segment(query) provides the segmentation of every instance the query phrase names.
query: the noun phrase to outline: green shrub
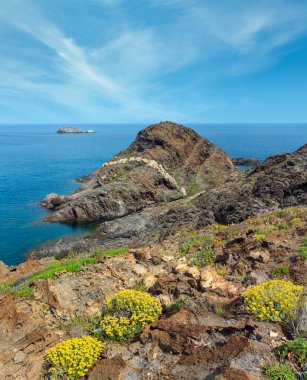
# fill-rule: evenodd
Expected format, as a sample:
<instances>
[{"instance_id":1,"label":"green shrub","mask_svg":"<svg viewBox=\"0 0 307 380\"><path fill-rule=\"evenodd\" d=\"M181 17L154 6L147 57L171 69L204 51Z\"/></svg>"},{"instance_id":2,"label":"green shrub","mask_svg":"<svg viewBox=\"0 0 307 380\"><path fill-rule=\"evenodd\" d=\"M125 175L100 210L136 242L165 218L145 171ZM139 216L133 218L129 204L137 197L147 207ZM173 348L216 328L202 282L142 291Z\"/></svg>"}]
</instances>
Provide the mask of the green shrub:
<instances>
[{"instance_id":1,"label":"green shrub","mask_svg":"<svg viewBox=\"0 0 307 380\"><path fill-rule=\"evenodd\" d=\"M28 285L26 284L22 286L18 287L13 283L7 283L9 284L4 284L0 285L0 293L7 294L17 295L18 296L32 299L34 298L34 294L32 288Z\"/></svg>"},{"instance_id":2,"label":"green shrub","mask_svg":"<svg viewBox=\"0 0 307 380\"><path fill-rule=\"evenodd\" d=\"M305 238L302 242L301 246L298 251L299 256L303 257L306 261L307 257L307 238Z\"/></svg>"},{"instance_id":3,"label":"green shrub","mask_svg":"<svg viewBox=\"0 0 307 380\"><path fill-rule=\"evenodd\" d=\"M276 225L276 226L278 230L287 229L290 227L289 224L286 223L281 221L282 222L278 222Z\"/></svg>"},{"instance_id":4,"label":"green shrub","mask_svg":"<svg viewBox=\"0 0 307 380\"><path fill-rule=\"evenodd\" d=\"M282 359L287 359L291 361L293 361L297 363L302 367L306 364L307 360L307 339L305 338L298 338L296 339L288 342L278 347L276 351L277 355Z\"/></svg>"},{"instance_id":5,"label":"green shrub","mask_svg":"<svg viewBox=\"0 0 307 380\"><path fill-rule=\"evenodd\" d=\"M289 275L289 269L288 267L284 267L280 266L282 267L277 267L271 272L270 277L273 278L280 278Z\"/></svg>"},{"instance_id":6,"label":"green shrub","mask_svg":"<svg viewBox=\"0 0 307 380\"><path fill-rule=\"evenodd\" d=\"M91 248L90 252L90 256L92 256L96 258L101 257L113 257L117 255L126 253L128 252L128 248L115 248L105 249L107 248L99 247L98 246L96 247Z\"/></svg>"},{"instance_id":7,"label":"green shrub","mask_svg":"<svg viewBox=\"0 0 307 380\"><path fill-rule=\"evenodd\" d=\"M179 257L186 257L191 265L194 265L202 267L211 264L215 262L215 254L213 248L213 244L215 239L215 235L204 235L199 234L189 238L180 246L179 251Z\"/></svg>"},{"instance_id":8,"label":"green shrub","mask_svg":"<svg viewBox=\"0 0 307 380\"><path fill-rule=\"evenodd\" d=\"M175 300L172 304L167 307L166 310L167 313L173 313L177 311L183 306L189 302L189 298L185 296L180 296L179 298Z\"/></svg>"},{"instance_id":9,"label":"green shrub","mask_svg":"<svg viewBox=\"0 0 307 380\"><path fill-rule=\"evenodd\" d=\"M11 289L13 285L13 283L8 283L6 284L0 284L0 293L4 294L8 294L12 292L10 291L13 289Z\"/></svg>"},{"instance_id":10,"label":"green shrub","mask_svg":"<svg viewBox=\"0 0 307 380\"><path fill-rule=\"evenodd\" d=\"M227 265L216 265L216 270L217 274L222 275L220 276L225 276L227 272Z\"/></svg>"},{"instance_id":11,"label":"green shrub","mask_svg":"<svg viewBox=\"0 0 307 380\"><path fill-rule=\"evenodd\" d=\"M106 297L104 316L101 322L102 332L102 339L107 340L123 342L131 340L134 337L142 332L145 326L157 320L162 311L162 307L159 301L147 293L134 290L125 290L107 298Z\"/></svg>"},{"instance_id":12,"label":"green shrub","mask_svg":"<svg viewBox=\"0 0 307 380\"><path fill-rule=\"evenodd\" d=\"M301 218L297 217L298 218L294 218L290 220L290 223L293 224L299 223L303 220Z\"/></svg>"},{"instance_id":13,"label":"green shrub","mask_svg":"<svg viewBox=\"0 0 307 380\"><path fill-rule=\"evenodd\" d=\"M274 280L257 285L243 292L244 302L248 311L258 316L262 321L281 322L287 320L297 305L299 297L303 290L303 286L294 285L291 281L275 280Z\"/></svg>"},{"instance_id":14,"label":"green shrub","mask_svg":"<svg viewBox=\"0 0 307 380\"><path fill-rule=\"evenodd\" d=\"M190 258L190 262L191 264L196 266L203 267L214 263L216 258L214 251L210 248L209 249L205 249L198 251Z\"/></svg>"},{"instance_id":15,"label":"green shrub","mask_svg":"<svg viewBox=\"0 0 307 380\"><path fill-rule=\"evenodd\" d=\"M224 316L225 314L225 309L221 307L217 306L215 308L215 313L220 316Z\"/></svg>"},{"instance_id":16,"label":"green shrub","mask_svg":"<svg viewBox=\"0 0 307 380\"><path fill-rule=\"evenodd\" d=\"M275 363L266 367L265 372L265 373L270 379L275 380L296 380L296 378L295 374L289 365L277 362L275 362Z\"/></svg>"},{"instance_id":17,"label":"green shrub","mask_svg":"<svg viewBox=\"0 0 307 380\"><path fill-rule=\"evenodd\" d=\"M41 271L31 276L31 280L50 279L54 279L56 274L57 273L61 271L65 270L69 272L76 272L81 270L84 269L84 264L87 264L76 260L76 261L72 259L67 259L62 261L58 261L56 260Z\"/></svg>"},{"instance_id":18,"label":"green shrub","mask_svg":"<svg viewBox=\"0 0 307 380\"><path fill-rule=\"evenodd\" d=\"M255 234L254 233L253 238L258 241L262 241L265 240L265 239L267 235L263 234Z\"/></svg>"}]
</instances>

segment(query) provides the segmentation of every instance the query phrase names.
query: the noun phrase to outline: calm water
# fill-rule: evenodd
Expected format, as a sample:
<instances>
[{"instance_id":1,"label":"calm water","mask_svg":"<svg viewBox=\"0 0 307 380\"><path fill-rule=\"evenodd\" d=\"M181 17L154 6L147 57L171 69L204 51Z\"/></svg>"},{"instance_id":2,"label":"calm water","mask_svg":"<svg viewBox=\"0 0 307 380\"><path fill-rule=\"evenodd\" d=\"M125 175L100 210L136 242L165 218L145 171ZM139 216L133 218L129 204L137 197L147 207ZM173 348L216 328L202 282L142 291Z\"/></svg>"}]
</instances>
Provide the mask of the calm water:
<instances>
[{"instance_id":1,"label":"calm water","mask_svg":"<svg viewBox=\"0 0 307 380\"><path fill-rule=\"evenodd\" d=\"M0 259L9 265L14 265L24 260L28 251L47 240L71 234L83 234L87 232L84 226L76 228L67 225L51 224L44 223L42 220L47 211L36 204L47 194L53 192L61 194L73 191L79 185L74 182L74 178L90 173L119 151L126 148L134 139L137 132L146 125L81 125L82 129L94 129L96 134L88 134L59 135L54 132L63 125L26 125L10 126L0 125ZM294 150L307 141L307 124L294 125L253 125L188 125L222 148L232 157L252 157L262 160L270 155Z\"/></svg>"}]
</instances>

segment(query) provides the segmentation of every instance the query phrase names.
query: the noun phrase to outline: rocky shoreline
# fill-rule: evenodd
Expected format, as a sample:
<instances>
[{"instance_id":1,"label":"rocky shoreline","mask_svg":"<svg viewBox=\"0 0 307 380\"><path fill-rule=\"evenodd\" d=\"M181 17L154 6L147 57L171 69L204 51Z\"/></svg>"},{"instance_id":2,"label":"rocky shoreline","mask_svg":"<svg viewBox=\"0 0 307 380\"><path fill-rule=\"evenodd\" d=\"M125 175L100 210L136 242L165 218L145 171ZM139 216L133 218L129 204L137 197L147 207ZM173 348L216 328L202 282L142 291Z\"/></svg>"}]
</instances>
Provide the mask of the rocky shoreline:
<instances>
[{"instance_id":1,"label":"rocky shoreline","mask_svg":"<svg viewBox=\"0 0 307 380\"><path fill-rule=\"evenodd\" d=\"M52 211L45 221L50 222L96 222L96 228L87 237L68 237L49 242L32 251L28 260L16 267L8 267L0 262L0 374L4 380L50 379L51 375L46 368L45 353L47 349L68 338L92 335L99 331L103 304L107 297L125 289L149 292L161 303L163 312L161 317L133 339L124 343L107 342L102 354L89 373L79 378L91 380L204 380L254 380L267 379L266 368L276 362L275 349L296 338L305 339L307 304L305 292L300 297L300 309L293 309L292 324L273 322L247 310L243 295L246 289L275 280L306 286L307 214L307 143L295 152L270 157L247 172L237 169L226 153L188 128L171 122L163 122L141 130L133 143L93 173L78 179L83 185L74 193L67 195L50 194L40 204ZM291 354L285 362L297 379L303 379L305 370Z\"/></svg>"},{"instance_id":2,"label":"rocky shoreline","mask_svg":"<svg viewBox=\"0 0 307 380\"><path fill-rule=\"evenodd\" d=\"M307 176L307 143L295 152L271 157L253 167L250 171L245 173L235 167L231 158L224 152L189 128L170 122L164 122L147 127L139 133L135 141L125 150L116 155L93 173L77 180L83 184L75 193L68 195L50 194L39 204L54 211L45 218L49 222L97 222L98 226L92 236L95 242L99 240L101 244L132 247L148 245L158 238L163 239L180 230L198 229L215 222L225 224L238 223L250 217L269 210L307 204L306 186ZM31 257L58 256L61 244L64 252L74 248L78 253L82 238L69 238L68 248L65 239L55 240L56 254L52 250L52 243L34 250L30 253ZM82 245L92 245L91 236L87 236Z\"/></svg>"}]
</instances>

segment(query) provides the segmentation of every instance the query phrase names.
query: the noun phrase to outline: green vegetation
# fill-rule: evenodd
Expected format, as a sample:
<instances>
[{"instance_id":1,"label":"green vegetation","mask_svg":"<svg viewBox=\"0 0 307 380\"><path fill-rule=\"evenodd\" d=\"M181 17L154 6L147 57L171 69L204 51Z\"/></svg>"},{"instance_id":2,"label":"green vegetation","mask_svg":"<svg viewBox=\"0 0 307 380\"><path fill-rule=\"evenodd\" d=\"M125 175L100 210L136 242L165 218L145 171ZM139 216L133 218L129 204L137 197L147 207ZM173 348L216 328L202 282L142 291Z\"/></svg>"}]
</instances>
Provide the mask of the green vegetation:
<instances>
[{"instance_id":1,"label":"green vegetation","mask_svg":"<svg viewBox=\"0 0 307 380\"><path fill-rule=\"evenodd\" d=\"M302 257L306 260L307 258L307 238L305 238L302 242L301 246L298 251L298 255Z\"/></svg>"},{"instance_id":2,"label":"green vegetation","mask_svg":"<svg viewBox=\"0 0 307 380\"><path fill-rule=\"evenodd\" d=\"M270 277L273 278L281 278L285 276L289 275L289 268L287 267L279 266L281 267L277 267L270 273Z\"/></svg>"},{"instance_id":3,"label":"green vegetation","mask_svg":"<svg viewBox=\"0 0 307 380\"><path fill-rule=\"evenodd\" d=\"M209 265L215 262L216 257L214 251L213 246L215 238L215 235L206 235L197 233L189 237L184 243L180 245L179 252L179 257L186 257L191 265L195 265L201 267Z\"/></svg>"},{"instance_id":4,"label":"green vegetation","mask_svg":"<svg viewBox=\"0 0 307 380\"><path fill-rule=\"evenodd\" d=\"M30 299L34 298L34 294L32 288L28 285L24 285L20 287L14 285L14 283L7 283L9 284L4 284L0 285L0 293L7 294L17 295L21 297L30 298Z\"/></svg>"},{"instance_id":5,"label":"green vegetation","mask_svg":"<svg viewBox=\"0 0 307 380\"><path fill-rule=\"evenodd\" d=\"M217 274L222 275L220 276L225 276L227 272L227 265L216 265L216 270Z\"/></svg>"},{"instance_id":6,"label":"green vegetation","mask_svg":"<svg viewBox=\"0 0 307 380\"><path fill-rule=\"evenodd\" d=\"M254 233L253 238L258 241L261 241L266 240L264 239L268 236L265 234L255 234Z\"/></svg>"},{"instance_id":7,"label":"green vegetation","mask_svg":"<svg viewBox=\"0 0 307 380\"><path fill-rule=\"evenodd\" d=\"M189 184L187 191L187 195L190 196L195 195L197 193L198 189L197 184L195 179L193 179Z\"/></svg>"},{"instance_id":8,"label":"green vegetation","mask_svg":"<svg viewBox=\"0 0 307 380\"><path fill-rule=\"evenodd\" d=\"M290 225L288 223L281 221L277 223L276 226L278 230L287 229L291 228L290 227Z\"/></svg>"},{"instance_id":9,"label":"green vegetation","mask_svg":"<svg viewBox=\"0 0 307 380\"><path fill-rule=\"evenodd\" d=\"M299 223L303 220L301 218L297 217L295 218L294 218L291 220L290 221L291 224L294 224Z\"/></svg>"},{"instance_id":10,"label":"green vegetation","mask_svg":"<svg viewBox=\"0 0 307 380\"><path fill-rule=\"evenodd\" d=\"M137 280L137 281L132 288L133 289L137 291L143 291L147 290L147 288L145 284L144 279L141 279Z\"/></svg>"},{"instance_id":11,"label":"green vegetation","mask_svg":"<svg viewBox=\"0 0 307 380\"><path fill-rule=\"evenodd\" d=\"M180 309L183 306L189 302L189 297L185 296L180 296L179 298L175 300L172 304L167 307L166 310L167 313L174 313Z\"/></svg>"},{"instance_id":12,"label":"green vegetation","mask_svg":"<svg viewBox=\"0 0 307 380\"><path fill-rule=\"evenodd\" d=\"M305 338L298 338L296 339L288 342L282 345L277 348L276 352L280 359L285 360L283 359L287 359L298 364L299 366L303 368L303 367L307 362L307 339Z\"/></svg>"},{"instance_id":13,"label":"green vegetation","mask_svg":"<svg viewBox=\"0 0 307 380\"><path fill-rule=\"evenodd\" d=\"M294 372L289 365L278 362L274 362L276 363L270 365L266 367L265 372L269 379L276 380L296 380L296 377Z\"/></svg>"},{"instance_id":14,"label":"green vegetation","mask_svg":"<svg viewBox=\"0 0 307 380\"><path fill-rule=\"evenodd\" d=\"M90 257L98 258L101 257L112 257L116 256L120 254L123 254L128 252L128 249L126 248L112 248L108 249L101 247L97 247L99 246L91 248L90 253L89 252Z\"/></svg>"},{"instance_id":15,"label":"green vegetation","mask_svg":"<svg viewBox=\"0 0 307 380\"><path fill-rule=\"evenodd\" d=\"M100 326L101 318L100 316L87 317L83 317L79 316L80 317L74 317L70 318L70 320L64 324L63 323L60 327L71 337L80 337L84 335L92 335L96 336L96 335L100 336L98 331Z\"/></svg>"},{"instance_id":16,"label":"green vegetation","mask_svg":"<svg viewBox=\"0 0 307 380\"><path fill-rule=\"evenodd\" d=\"M126 248L117 248L107 249L100 247L93 247L89 253L77 254L73 252L65 259L61 260L54 260L43 269L31 275L24 280L23 284L19 284L17 285L13 283L5 284L0 284L0 293L12 294L28 298L34 298L34 294L31 286L33 281L40 280L54 279L56 277L56 273L63 271L72 272L77 272L82 270L86 270L88 266L95 263L99 257L113 257L119 254L127 253L128 249Z\"/></svg>"},{"instance_id":17,"label":"green vegetation","mask_svg":"<svg viewBox=\"0 0 307 380\"><path fill-rule=\"evenodd\" d=\"M217 306L215 308L215 313L220 316L224 316L225 314L225 309L221 307Z\"/></svg>"},{"instance_id":18,"label":"green vegetation","mask_svg":"<svg viewBox=\"0 0 307 380\"><path fill-rule=\"evenodd\" d=\"M216 258L214 251L210 248L206 249L203 249L195 252L195 254L190 258L190 262L191 264L199 267L203 267L214 263Z\"/></svg>"}]
</instances>

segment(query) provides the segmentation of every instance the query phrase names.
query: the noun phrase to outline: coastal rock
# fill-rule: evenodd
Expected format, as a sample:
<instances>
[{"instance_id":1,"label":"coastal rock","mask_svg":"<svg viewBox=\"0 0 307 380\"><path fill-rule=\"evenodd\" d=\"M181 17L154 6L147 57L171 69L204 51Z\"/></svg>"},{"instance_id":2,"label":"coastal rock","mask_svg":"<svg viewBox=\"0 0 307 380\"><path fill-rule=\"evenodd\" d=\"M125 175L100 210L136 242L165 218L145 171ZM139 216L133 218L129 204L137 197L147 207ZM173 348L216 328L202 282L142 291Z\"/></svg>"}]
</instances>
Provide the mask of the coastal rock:
<instances>
[{"instance_id":1,"label":"coastal rock","mask_svg":"<svg viewBox=\"0 0 307 380\"><path fill-rule=\"evenodd\" d=\"M82 129L74 127L62 127L64 128L59 128L57 131L57 133L61 134L68 133L81 133L83 132Z\"/></svg>"},{"instance_id":2,"label":"coastal rock","mask_svg":"<svg viewBox=\"0 0 307 380\"><path fill-rule=\"evenodd\" d=\"M139 132L135 141L124 151L115 156L89 177L89 182L84 182L83 186L73 194L65 196L49 196L40 204L55 211L45 218L50 222L78 222L99 220L103 221L110 220L125 216L155 205L165 204L185 197L187 193L208 190L224 181L234 169L231 159L224 152L189 128L170 122L161 122L161 123L150 126Z\"/></svg>"},{"instance_id":3,"label":"coastal rock","mask_svg":"<svg viewBox=\"0 0 307 380\"><path fill-rule=\"evenodd\" d=\"M72 252L76 253L80 253L91 250L90 248L98 245L98 239L94 237L64 237L47 242L29 252L27 256L37 259L41 259L45 257L53 257L57 259L64 258Z\"/></svg>"},{"instance_id":4,"label":"coastal rock","mask_svg":"<svg viewBox=\"0 0 307 380\"><path fill-rule=\"evenodd\" d=\"M241 166L248 166L253 167L261 163L260 162L260 161L254 158L233 158L232 161L234 165Z\"/></svg>"},{"instance_id":5,"label":"coastal rock","mask_svg":"<svg viewBox=\"0 0 307 380\"><path fill-rule=\"evenodd\" d=\"M147 127L138 134L136 139L127 150L119 153L92 174L81 178L83 185L73 194L65 196L49 195L41 204L54 211L45 218L49 222L76 222L97 220L95 235L104 246L125 246L132 247L143 246L162 241L179 231L198 229L215 222L227 225L240 222L251 216L267 211L292 206L307 204L307 144L294 152L270 157L252 168L248 173L234 168L230 158L222 151L190 129L170 122L164 122ZM56 242L56 250L60 252L62 242ZM67 253L65 241L62 248ZM48 244L52 255L52 244Z\"/></svg>"}]
</instances>

